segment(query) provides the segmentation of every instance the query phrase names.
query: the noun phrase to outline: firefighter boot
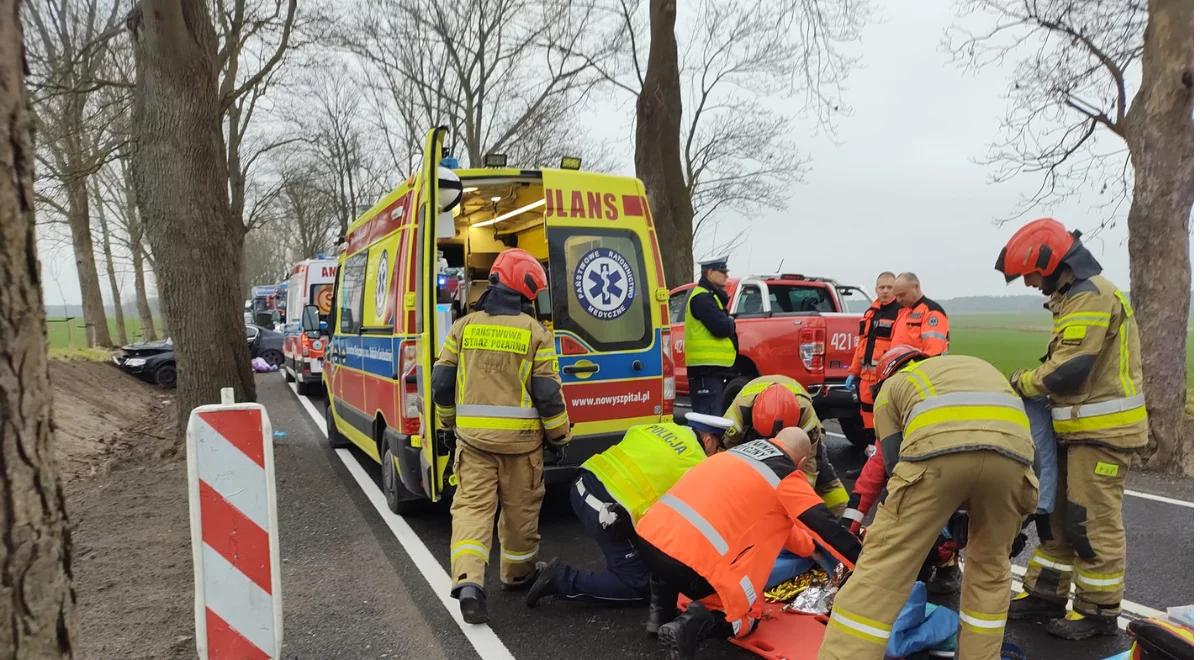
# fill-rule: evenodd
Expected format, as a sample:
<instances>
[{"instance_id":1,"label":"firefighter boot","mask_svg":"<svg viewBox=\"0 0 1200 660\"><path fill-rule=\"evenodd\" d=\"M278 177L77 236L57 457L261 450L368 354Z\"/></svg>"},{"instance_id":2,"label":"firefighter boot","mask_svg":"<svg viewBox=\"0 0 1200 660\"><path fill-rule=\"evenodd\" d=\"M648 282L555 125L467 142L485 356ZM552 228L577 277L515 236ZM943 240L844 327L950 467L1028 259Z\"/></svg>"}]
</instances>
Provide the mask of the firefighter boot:
<instances>
[{"instance_id":1,"label":"firefighter boot","mask_svg":"<svg viewBox=\"0 0 1200 660\"><path fill-rule=\"evenodd\" d=\"M483 624L489 621L486 605L486 595L482 588L473 585L463 585L458 592L457 597L460 602L460 608L464 621L471 624Z\"/></svg>"},{"instance_id":2,"label":"firefighter boot","mask_svg":"<svg viewBox=\"0 0 1200 660\"><path fill-rule=\"evenodd\" d=\"M541 598L558 594L558 587L566 568L558 559L554 558L548 563L538 562L536 576L525 597L525 602L528 607L535 608Z\"/></svg>"},{"instance_id":3,"label":"firefighter boot","mask_svg":"<svg viewBox=\"0 0 1200 660\"><path fill-rule=\"evenodd\" d=\"M1048 622L1045 627L1046 631L1053 636L1069 640L1082 640L1097 636L1109 636L1116 635L1118 630L1116 617L1108 617L1085 615L1072 610L1063 617L1055 619Z\"/></svg>"},{"instance_id":4,"label":"firefighter boot","mask_svg":"<svg viewBox=\"0 0 1200 660\"><path fill-rule=\"evenodd\" d=\"M671 587L668 583L652 577L651 581L649 610L646 625L646 630L649 635L657 635L661 626L675 619L677 612L678 591Z\"/></svg>"},{"instance_id":5,"label":"firefighter boot","mask_svg":"<svg viewBox=\"0 0 1200 660\"><path fill-rule=\"evenodd\" d=\"M962 574L956 562L946 566L940 566L936 568L933 576L927 583L928 592L935 595L948 595L953 594L959 591Z\"/></svg>"},{"instance_id":6,"label":"firefighter boot","mask_svg":"<svg viewBox=\"0 0 1200 660\"><path fill-rule=\"evenodd\" d=\"M1042 622L1063 617L1065 613L1065 604L1039 597L1023 591L1011 599L1007 615L1009 620Z\"/></svg>"},{"instance_id":7,"label":"firefighter boot","mask_svg":"<svg viewBox=\"0 0 1200 660\"><path fill-rule=\"evenodd\" d=\"M701 643L712 635L717 623L713 614L698 601L693 601L684 613L671 622L662 625L658 630L658 636L660 647L666 654L669 660L686 660L694 657Z\"/></svg>"}]
</instances>

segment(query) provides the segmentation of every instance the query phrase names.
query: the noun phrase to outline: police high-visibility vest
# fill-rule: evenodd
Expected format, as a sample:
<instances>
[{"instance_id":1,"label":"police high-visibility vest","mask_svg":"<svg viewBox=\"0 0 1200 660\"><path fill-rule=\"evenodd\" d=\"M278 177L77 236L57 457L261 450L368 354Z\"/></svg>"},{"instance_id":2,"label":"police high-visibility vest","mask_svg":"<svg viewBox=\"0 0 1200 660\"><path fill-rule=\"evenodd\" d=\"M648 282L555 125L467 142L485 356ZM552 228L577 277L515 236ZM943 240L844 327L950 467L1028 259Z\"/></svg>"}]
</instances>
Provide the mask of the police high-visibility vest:
<instances>
[{"instance_id":1,"label":"police high-visibility vest","mask_svg":"<svg viewBox=\"0 0 1200 660\"><path fill-rule=\"evenodd\" d=\"M696 296L703 294L712 295L719 308L724 309L721 299L703 287L695 286L690 293L685 311L685 340L686 366L708 366L729 367L734 364L737 354L732 338L719 338L713 335L703 323L692 314L691 303Z\"/></svg>"},{"instance_id":2,"label":"police high-visibility vest","mask_svg":"<svg viewBox=\"0 0 1200 660\"><path fill-rule=\"evenodd\" d=\"M620 443L588 459L582 466L597 477L616 501L629 512L635 525L642 517L648 508L673 486L686 472L707 457L695 434L690 428L672 423L658 423L631 427Z\"/></svg>"}]
</instances>

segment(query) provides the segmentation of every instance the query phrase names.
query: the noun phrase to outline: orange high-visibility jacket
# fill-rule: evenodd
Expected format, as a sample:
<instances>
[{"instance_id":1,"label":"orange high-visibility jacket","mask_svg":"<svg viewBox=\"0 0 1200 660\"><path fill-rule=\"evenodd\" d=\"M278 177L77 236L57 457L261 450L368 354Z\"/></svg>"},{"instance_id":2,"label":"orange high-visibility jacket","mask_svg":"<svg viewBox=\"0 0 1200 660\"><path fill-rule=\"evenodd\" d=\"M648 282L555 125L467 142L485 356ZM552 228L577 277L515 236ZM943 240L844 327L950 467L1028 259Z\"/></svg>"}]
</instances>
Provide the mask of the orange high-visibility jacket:
<instances>
[{"instance_id":1,"label":"orange high-visibility jacket","mask_svg":"<svg viewBox=\"0 0 1200 660\"><path fill-rule=\"evenodd\" d=\"M904 344L916 347L929 357L940 355L948 351L950 335L950 330L948 318L940 304L923 296L914 306L901 309L891 336L891 346L898 346Z\"/></svg>"},{"instance_id":2,"label":"orange high-visibility jacket","mask_svg":"<svg viewBox=\"0 0 1200 660\"><path fill-rule=\"evenodd\" d=\"M714 587L728 622L737 622L747 615L756 619L762 611L762 591L780 550L786 545L791 551L811 555L814 540L848 563L857 560L859 541L837 522L791 459L771 440L756 440L707 458L684 475L673 487L649 509L636 526L637 535L664 553L694 570Z\"/></svg>"}]
</instances>

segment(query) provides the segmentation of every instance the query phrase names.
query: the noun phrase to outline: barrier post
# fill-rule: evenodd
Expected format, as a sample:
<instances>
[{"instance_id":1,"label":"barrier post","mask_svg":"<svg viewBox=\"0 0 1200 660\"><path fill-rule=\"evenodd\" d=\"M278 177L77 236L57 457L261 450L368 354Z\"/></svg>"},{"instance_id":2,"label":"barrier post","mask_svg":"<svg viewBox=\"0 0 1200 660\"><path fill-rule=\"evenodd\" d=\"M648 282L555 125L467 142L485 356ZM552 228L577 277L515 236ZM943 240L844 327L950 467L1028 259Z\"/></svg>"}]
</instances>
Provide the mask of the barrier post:
<instances>
[{"instance_id":1,"label":"barrier post","mask_svg":"<svg viewBox=\"0 0 1200 660\"><path fill-rule=\"evenodd\" d=\"M276 501L271 422L263 406L253 403L233 403L232 390L222 391L222 404L200 406L191 411L186 434L189 501L195 588L195 619L197 651L201 660L257 658L280 658L282 638L282 618Z\"/></svg>"}]
</instances>

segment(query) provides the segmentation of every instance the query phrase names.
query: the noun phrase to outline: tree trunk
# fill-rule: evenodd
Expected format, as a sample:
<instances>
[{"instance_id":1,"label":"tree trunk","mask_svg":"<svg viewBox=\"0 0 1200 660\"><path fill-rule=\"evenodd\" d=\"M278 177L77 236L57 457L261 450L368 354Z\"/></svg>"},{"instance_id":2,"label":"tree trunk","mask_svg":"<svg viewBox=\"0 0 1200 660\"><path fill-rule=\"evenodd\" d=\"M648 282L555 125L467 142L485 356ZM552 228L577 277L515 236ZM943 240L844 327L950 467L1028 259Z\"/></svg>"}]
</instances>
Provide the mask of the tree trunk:
<instances>
[{"instance_id":1,"label":"tree trunk","mask_svg":"<svg viewBox=\"0 0 1200 660\"><path fill-rule=\"evenodd\" d=\"M126 329L123 305L117 280L113 257L109 227L104 205L100 198L98 186L93 181L93 197L96 201L97 218L101 229L102 247L105 261L106 273L109 281L111 298L114 309L114 316L119 344L123 346L129 343Z\"/></svg>"},{"instance_id":2,"label":"tree trunk","mask_svg":"<svg viewBox=\"0 0 1200 660\"><path fill-rule=\"evenodd\" d=\"M1193 3L1180 0L1150 0L1142 66L1143 80L1126 119L1126 136L1135 173L1134 191L1129 218L1129 244L1132 297L1139 321L1145 391L1150 423L1150 466L1175 472L1191 472L1193 443L1191 420L1185 418L1187 312L1191 298L1189 218L1194 198L1193 109Z\"/></svg>"},{"instance_id":3,"label":"tree trunk","mask_svg":"<svg viewBox=\"0 0 1200 660\"><path fill-rule=\"evenodd\" d=\"M156 262L160 301L175 344L179 374L177 392L179 433L182 438L189 412L195 406L218 402L221 387L232 386L238 401L254 401L256 389L244 338L239 280L242 261L242 222L230 209L217 77L217 40L205 0L141 0L127 21L133 36L136 65L132 131L139 148L132 159L137 203Z\"/></svg>"},{"instance_id":4,"label":"tree trunk","mask_svg":"<svg viewBox=\"0 0 1200 660\"><path fill-rule=\"evenodd\" d=\"M676 2L672 0L653 0L649 3L650 21L650 44L644 84L638 97L635 154L636 173L645 185L662 253L668 288L692 280L693 274L692 237L693 209L684 179L681 162L680 140L682 109L677 46L675 35Z\"/></svg>"},{"instance_id":5,"label":"tree trunk","mask_svg":"<svg viewBox=\"0 0 1200 660\"><path fill-rule=\"evenodd\" d=\"M7 658L70 658L74 649L75 601L70 565L71 542L65 504L51 446L53 438L52 405L46 349L45 315L34 227L34 149L31 135L32 123L25 92L21 33L17 16L18 0L0 0L0 231L0 654Z\"/></svg>"},{"instance_id":6,"label":"tree trunk","mask_svg":"<svg viewBox=\"0 0 1200 660\"><path fill-rule=\"evenodd\" d=\"M126 216L128 220L130 249L134 273L135 293L142 341L153 341L157 339L152 312L149 305L145 282L145 274L146 260L143 255L144 245L144 228L137 209L131 173L126 170L125 192Z\"/></svg>"},{"instance_id":7,"label":"tree trunk","mask_svg":"<svg viewBox=\"0 0 1200 660\"><path fill-rule=\"evenodd\" d=\"M79 280L88 346L113 346L105 312L92 240L87 182L80 159L68 156L71 163L69 176L65 182L68 200L68 220Z\"/></svg>"}]
</instances>

